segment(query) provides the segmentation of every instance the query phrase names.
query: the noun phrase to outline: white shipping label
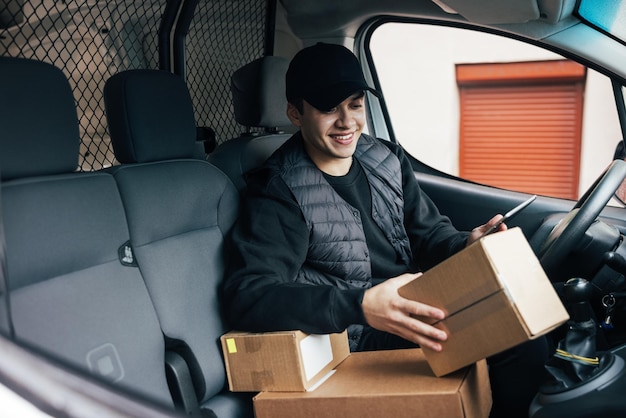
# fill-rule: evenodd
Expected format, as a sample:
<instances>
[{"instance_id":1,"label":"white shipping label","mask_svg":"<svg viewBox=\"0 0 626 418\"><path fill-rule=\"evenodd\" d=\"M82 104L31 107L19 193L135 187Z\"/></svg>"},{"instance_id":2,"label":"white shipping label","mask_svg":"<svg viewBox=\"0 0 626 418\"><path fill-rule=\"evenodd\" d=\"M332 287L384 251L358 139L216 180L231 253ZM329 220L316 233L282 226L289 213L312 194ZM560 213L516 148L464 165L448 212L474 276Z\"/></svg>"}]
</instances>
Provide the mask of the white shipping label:
<instances>
[{"instance_id":1,"label":"white shipping label","mask_svg":"<svg viewBox=\"0 0 626 418\"><path fill-rule=\"evenodd\" d=\"M300 347L305 376L307 382L309 381L333 360L333 355L330 337L329 335L309 335L300 341Z\"/></svg>"}]
</instances>

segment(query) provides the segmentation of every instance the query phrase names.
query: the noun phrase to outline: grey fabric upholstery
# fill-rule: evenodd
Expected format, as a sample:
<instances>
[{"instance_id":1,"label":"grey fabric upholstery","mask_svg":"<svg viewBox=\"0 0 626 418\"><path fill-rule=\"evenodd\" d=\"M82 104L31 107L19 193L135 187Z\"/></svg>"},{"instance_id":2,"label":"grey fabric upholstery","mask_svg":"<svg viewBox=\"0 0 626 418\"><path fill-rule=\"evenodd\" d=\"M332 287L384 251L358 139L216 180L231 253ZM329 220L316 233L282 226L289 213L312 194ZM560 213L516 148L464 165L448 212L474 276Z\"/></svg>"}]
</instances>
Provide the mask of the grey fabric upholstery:
<instances>
[{"instance_id":1,"label":"grey fabric upholstery","mask_svg":"<svg viewBox=\"0 0 626 418\"><path fill-rule=\"evenodd\" d=\"M258 167L276 150L292 135L289 134L265 134L258 136L243 136L229 140L221 144L213 153L208 156L208 161L218 167L228 176L239 191L242 193L246 186L245 174L254 168Z\"/></svg>"},{"instance_id":2,"label":"grey fabric upholstery","mask_svg":"<svg viewBox=\"0 0 626 418\"><path fill-rule=\"evenodd\" d=\"M0 57L0 131L3 219L6 235L6 251L12 312L16 338L41 349L94 374L167 405L173 406L164 371L164 342L154 307L138 268L122 265L117 251L130 237L122 201L113 176L105 173L74 173L78 156L78 122L69 82L57 68L41 62Z\"/></svg>"},{"instance_id":3,"label":"grey fabric upholstery","mask_svg":"<svg viewBox=\"0 0 626 418\"><path fill-rule=\"evenodd\" d=\"M61 70L46 63L16 58L2 57L0 68L0 108L2 145L0 154L1 180L44 174L68 173L75 170L78 165L79 145L80 141L76 110L72 93L67 80ZM54 98L54 105L44 98Z\"/></svg>"},{"instance_id":4,"label":"grey fabric upholstery","mask_svg":"<svg viewBox=\"0 0 626 418\"><path fill-rule=\"evenodd\" d=\"M238 210L238 193L228 178L210 163L192 158L194 139L185 133L193 127L193 111L186 85L179 77L159 71L134 71L129 74L119 73L104 89L110 127L120 123L117 117L127 122L132 135L119 131L111 130L112 140L118 145L115 150L135 150L134 164L124 164L114 168L113 172L121 192L129 222L131 241L136 258L156 307L162 330L169 339L176 342L175 350L184 357L191 369L200 403L217 405L231 417L252 415L251 399L227 393L225 372L218 338L226 331L222 322L218 291L224 275L224 238L235 221ZM144 91L161 91L161 85L166 85L169 99L161 102L162 112L152 113L152 119L143 115L136 119L127 102L137 107L149 109L157 98ZM169 137L162 133L157 139L161 161L142 163L146 145L153 139L147 125L160 125ZM158 121L159 115L166 112L165 105L178 116L171 126L165 126L165 120ZM181 158L180 149L190 149L188 153ZM128 110L128 114L120 114L119 108ZM176 134L176 129L181 129L182 135ZM181 114L183 108L190 114Z\"/></svg>"},{"instance_id":5,"label":"grey fabric upholstery","mask_svg":"<svg viewBox=\"0 0 626 418\"><path fill-rule=\"evenodd\" d=\"M262 127L273 128L291 126L290 121L286 115L285 76L289 63L286 58L274 56L267 56L255 60L235 71L231 78L231 90L236 121L246 127Z\"/></svg>"},{"instance_id":6,"label":"grey fabric upholstery","mask_svg":"<svg viewBox=\"0 0 626 418\"><path fill-rule=\"evenodd\" d=\"M287 102L285 96L285 75L290 61L282 57L266 56L248 64L233 73L231 80L231 87L235 116L238 123L248 128L264 128L262 133L246 133L237 138L231 139L221 144L213 153L209 155L208 160L226 173L240 191L245 188L245 173L261 164L291 136L280 129L293 129L286 114Z\"/></svg>"},{"instance_id":7,"label":"grey fabric upholstery","mask_svg":"<svg viewBox=\"0 0 626 418\"><path fill-rule=\"evenodd\" d=\"M196 129L192 103L189 93L180 77L166 71L136 69L118 73L108 79L104 88L104 100L111 140L117 160L122 163L141 163L172 158L186 158L196 156Z\"/></svg>"}]
</instances>

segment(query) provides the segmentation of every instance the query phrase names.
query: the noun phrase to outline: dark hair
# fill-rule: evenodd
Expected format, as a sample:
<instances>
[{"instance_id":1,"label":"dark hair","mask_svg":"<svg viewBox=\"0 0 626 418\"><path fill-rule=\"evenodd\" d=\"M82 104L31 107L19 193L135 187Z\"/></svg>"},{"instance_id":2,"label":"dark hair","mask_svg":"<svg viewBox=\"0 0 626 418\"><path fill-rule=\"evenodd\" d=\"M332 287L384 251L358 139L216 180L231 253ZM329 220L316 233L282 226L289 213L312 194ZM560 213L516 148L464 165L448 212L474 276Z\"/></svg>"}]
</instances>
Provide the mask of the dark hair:
<instances>
[{"instance_id":1,"label":"dark hair","mask_svg":"<svg viewBox=\"0 0 626 418\"><path fill-rule=\"evenodd\" d=\"M300 114L303 114L304 112L303 98L296 98L289 101L289 103L291 103L297 109Z\"/></svg>"}]
</instances>

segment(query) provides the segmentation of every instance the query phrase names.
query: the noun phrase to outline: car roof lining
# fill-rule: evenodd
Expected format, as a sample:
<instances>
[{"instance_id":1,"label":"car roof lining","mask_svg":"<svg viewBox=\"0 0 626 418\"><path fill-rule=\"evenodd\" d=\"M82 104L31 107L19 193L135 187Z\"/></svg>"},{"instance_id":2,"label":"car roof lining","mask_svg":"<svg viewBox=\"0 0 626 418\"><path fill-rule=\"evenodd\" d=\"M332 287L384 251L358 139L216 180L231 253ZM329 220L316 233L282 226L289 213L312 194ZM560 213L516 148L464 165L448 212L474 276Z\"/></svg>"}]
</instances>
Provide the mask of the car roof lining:
<instances>
[{"instance_id":1,"label":"car roof lining","mask_svg":"<svg viewBox=\"0 0 626 418\"><path fill-rule=\"evenodd\" d=\"M497 0L478 0L470 2L463 0L400 0L390 3L377 0L361 0L356 8L353 2L338 2L334 0L318 0L313 4L296 0L279 0L280 4L287 14L289 24L294 34L303 39L314 37L321 38L348 37L353 38L362 24L372 18L382 15L415 18L424 18L471 23L481 25L523 28L526 36L538 39L534 34L544 34L547 23L553 24L568 19L572 14L576 0L515 0L504 2ZM458 14L446 12L439 4L442 3L458 12Z\"/></svg>"},{"instance_id":2,"label":"car roof lining","mask_svg":"<svg viewBox=\"0 0 626 418\"><path fill-rule=\"evenodd\" d=\"M502 31L518 38L530 41L541 41L554 47L555 51L572 57L579 56L583 62L597 62L604 66L612 73L624 78L624 66L616 60L617 54L606 55L595 51L582 51L579 45L582 39L589 40L595 38L594 33L573 14L577 0L520 0L519 9L506 10L507 22L503 22L501 11L488 0L476 2L482 7L465 16L446 12L431 0L400 0L383 4L378 0L361 0L358 7L333 0L316 0L315 5L297 0L279 0L279 10L282 8L292 33L301 39L305 45L320 40L346 40L356 38L360 30L368 26L368 22L380 19L391 20L395 18L404 21L415 19L426 23L430 20L434 22L473 26L478 29ZM528 10L536 6L539 14L537 18L528 20ZM442 0L452 8L463 0ZM610 49L610 45L605 45L606 40L602 40L603 46L597 51ZM477 17L477 10L482 10L484 16ZM500 23L487 23L499 19ZM474 1L471 7L477 7Z\"/></svg>"}]
</instances>

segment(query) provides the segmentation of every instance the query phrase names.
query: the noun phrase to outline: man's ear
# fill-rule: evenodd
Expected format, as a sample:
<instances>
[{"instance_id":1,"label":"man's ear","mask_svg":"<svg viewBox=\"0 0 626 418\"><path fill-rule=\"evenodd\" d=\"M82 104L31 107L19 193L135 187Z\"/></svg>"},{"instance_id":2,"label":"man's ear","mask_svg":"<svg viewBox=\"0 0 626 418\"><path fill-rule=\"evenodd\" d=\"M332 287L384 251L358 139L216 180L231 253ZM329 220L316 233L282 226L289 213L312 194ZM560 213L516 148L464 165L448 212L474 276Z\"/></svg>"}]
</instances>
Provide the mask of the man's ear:
<instances>
[{"instance_id":1,"label":"man's ear","mask_svg":"<svg viewBox=\"0 0 626 418\"><path fill-rule=\"evenodd\" d=\"M296 106L291 103L288 103L286 113L292 124L297 127L301 127L301 123L300 118L301 115Z\"/></svg>"}]
</instances>

